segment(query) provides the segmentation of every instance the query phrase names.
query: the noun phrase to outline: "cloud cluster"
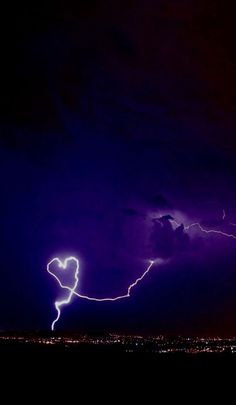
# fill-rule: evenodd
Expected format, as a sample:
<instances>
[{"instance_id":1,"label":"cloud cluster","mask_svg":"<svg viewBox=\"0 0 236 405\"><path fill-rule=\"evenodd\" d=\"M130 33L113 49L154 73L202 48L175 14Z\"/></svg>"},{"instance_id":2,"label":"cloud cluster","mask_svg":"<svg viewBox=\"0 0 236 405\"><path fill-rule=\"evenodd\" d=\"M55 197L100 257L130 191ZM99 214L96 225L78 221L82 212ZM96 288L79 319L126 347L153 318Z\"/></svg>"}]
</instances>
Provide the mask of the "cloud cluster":
<instances>
[{"instance_id":1,"label":"cloud cluster","mask_svg":"<svg viewBox=\"0 0 236 405\"><path fill-rule=\"evenodd\" d=\"M166 215L152 220L153 224L150 236L150 242L152 253L154 258L159 257L165 259L170 258L176 253L180 251L184 251L188 249L190 244L190 239L186 232L185 233L184 227L182 224L175 229L174 230L171 220L173 219L170 215Z\"/></svg>"}]
</instances>

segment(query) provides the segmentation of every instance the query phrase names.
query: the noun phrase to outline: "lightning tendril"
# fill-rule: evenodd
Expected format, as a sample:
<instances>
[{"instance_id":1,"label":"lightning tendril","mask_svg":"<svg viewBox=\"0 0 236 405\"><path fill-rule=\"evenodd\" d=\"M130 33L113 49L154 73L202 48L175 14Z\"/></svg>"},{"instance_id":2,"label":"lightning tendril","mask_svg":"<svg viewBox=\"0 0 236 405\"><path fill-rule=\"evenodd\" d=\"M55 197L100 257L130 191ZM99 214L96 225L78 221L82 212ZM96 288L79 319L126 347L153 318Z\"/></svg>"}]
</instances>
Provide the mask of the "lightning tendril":
<instances>
[{"instance_id":1,"label":"lightning tendril","mask_svg":"<svg viewBox=\"0 0 236 405\"><path fill-rule=\"evenodd\" d=\"M79 269L79 263L78 259L73 256L71 256L62 261L57 257L53 258L47 265L47 272L55 278L62 289L65 289L69 291L69 294L67 298L60 301L56 301L54 304L57 312L57 316L51 325L52 332L55 328L55 324L59 321L61 314L61 307L70 303L73 296L74 295L78 296L77 297L91 301L103 302L106 301L117 301L126 298L130 298L131 290L148 274L152 267L158 260L149 260L149 265L140 277L139 277L131 284L129 286L126 294L114 297L108 297L102 298L90 297L86 295L83 295L75 291L78 285L79 277L78 279ZM50 266L54 263L58 264L60 268L66 270L68 261L75 261L76 265L75 280L74 284L72 288L68 286L63 284L60 279L55 273L50 270Z\"/></svg>"},{"instance_id":2,"label":"lightning tendril","mask_svg":"<svg viewBox=\"0 0 236 405\"><path fill-rule=\"evenodd\" d=\"M129 285L126 293L125 294L113 297L109 297L99 298L81 294L76 291L79 281L79 261L75 256L70 256L63 261L56 257L51 260L47 265L47 272L55 278L62 289L65 289L70 292L67 298L59 301L55 301L54 305L57 313L56 317L53 321L51 325L52 332L55 328L55 324L59 321L61 314L61 308L66 305L70 303L74 295L82 299L99 302L112 301L116 301L124 299L130 297L132 289L137 286L150 271L154 263L163 263L162 259L150 260L148 266L142 274L141 276L136 279L133 283ZM64 270L66 270L69 262L74 261L76 265L76 268L74 276L74 282L73 287L63 284L60 279L55 273L50 270L52 264L56 262L58 266ZM199 222L195 222L183 227L185 231L189 231L192 228L198 228L202 232L206 234L216 234L224 237L236 239L236 235L219 230L213 229L207 229L203 227ZM178 222L174 219L169 220L177 227L181 226L182 224ZM223 210L223 214L222 219L224 220L226 216L225 210ZM236 226L235 222L229 224L233 226Z\"/></svg>"}]
</instances>

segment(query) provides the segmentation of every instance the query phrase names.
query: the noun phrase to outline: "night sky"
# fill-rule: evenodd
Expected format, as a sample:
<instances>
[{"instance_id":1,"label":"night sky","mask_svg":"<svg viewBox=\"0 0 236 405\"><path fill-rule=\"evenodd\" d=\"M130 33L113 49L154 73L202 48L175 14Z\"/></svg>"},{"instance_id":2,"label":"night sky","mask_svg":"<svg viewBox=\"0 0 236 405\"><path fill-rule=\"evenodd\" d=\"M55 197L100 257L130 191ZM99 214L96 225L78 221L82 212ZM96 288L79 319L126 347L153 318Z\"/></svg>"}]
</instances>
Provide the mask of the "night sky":
<instances>
[{"instance_id":1,"label":"night sky","mask_svg":"<svg viewBox=\"0 0 236 405\"><path fill-rule=\"evenodd\" d=\"M46 271L47 262L55 256L63 258L72 254L80 259L79 292L99 297L120 295L146 269L149 259L158 258L164 260L162 265L154 265L151 272L134 290L130 299L113 303L95 303L75 298L70 306L65 308L57 329L74 329L87 332L93 331L195 335L236 336L236 240L215 234L205 234L194 228L186 232L181 228L176 230L168 215L184 225L199 222L206 229L217 229L236 236L236 186L236 89L235 4L218 0L171 0L101 1L83 0L76 5L61 1L52 9L47 6L6 10L2 15L4 26L1 36L1 56L0 161L0 249L1 255L0 278L0 330L47 329L55 316L54 301L63 294L57 283ZM159 222L154 220L164 216Z\"/></svg>"}]
</instances>

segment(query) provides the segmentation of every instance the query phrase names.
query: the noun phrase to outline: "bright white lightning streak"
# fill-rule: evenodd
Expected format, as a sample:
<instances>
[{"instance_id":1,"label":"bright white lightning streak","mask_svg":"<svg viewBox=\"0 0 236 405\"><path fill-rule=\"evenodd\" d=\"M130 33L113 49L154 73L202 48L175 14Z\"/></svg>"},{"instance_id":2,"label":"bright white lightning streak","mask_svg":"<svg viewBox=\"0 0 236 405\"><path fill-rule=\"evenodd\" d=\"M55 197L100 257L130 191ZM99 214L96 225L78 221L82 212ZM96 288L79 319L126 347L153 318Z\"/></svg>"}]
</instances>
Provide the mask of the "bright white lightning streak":
<instances>
[{"instance_id":1,"label":"bright white lightning streak","mask_svg":"<svg viewBox=\"0 0 236 405\"><path fill-rule=\"evenodd\" d=\"M190 229L190 228L197 227L201 230L200 231L208 234L211 233L218 234L225 237L236 239L236 235L232 234L229 234L225 232L218 230L210 229L206 229L201 226L200 223L196 222L186 226L184 226L184 230L186 231ZM175 224L177 227L181 226L181 224L174 220L171 220L171 222Z\"/></svg>"},{"instance_id":2,"label":"bright white lightning streak","mask_svg":"<svg viewBox=\"0 0 236 405\"><path fill-rule=\"evenodd\" d=\"M130 294L133 287L134 287L147 275L151 268L155 261L156 262L158 261L156 260L154 261L150 260L149 263L149 265L142 275L143 276L141 276L135 280L135 282L130 285L129 286L125 295L123 295L111 298L98 298L90 297L85 295L81 295L81 294L75 292L74 294L81 298L93 301L101 302L106 301L116 301L121 299L130 297Z\"/></svg>"},{"instance_id":3,"label":"bright white lightning streak","mask_svg":"<svg viewBox=\"0 0 236 405\"><path fill-rule=\"evenodd\" d=\"M72 256L65 259L64 262L62 261L58 258L57 257L52 259L47 265L47 269L48 273L54 277L57 281L59 284L61 288L65 288L69 290L70 292L67 298L63 300L59 301L55 301L55 307L57 312L57 316L51 325L51 329L53 332L56 323L59 319L61 315L61 307L64 305L69 304L71 300L75 290L78 284L79 278L78 280L79 267L79 263L78 259ZM55 262L57 262L59 267L64 269L65 271L67 267L67 263L70 261L75 261L76 263L75 280L73 288L69 288L69 287L62 284L60 280L54 273L50 271L50 265Z\"/></svg>"},{"instance_id":4,"label":"bright white lightning streak","mask_svg":"<svg viewBox=\"0 0 236 405\"><path fill-rule=\"evenodd\" d=\"M115 301L130 297L131 292L132 288L136 286L149 272L154 264L158 260L150 260L147 268L141 276L134 281L134 283L130 284L127 290L126 294L110 298L110 297L101 298L91 297L79 293L75 291L78 285L79 263L78 259L72 256L71 256L62 261L57 257L53 258L47 265L47 269L48 273L52 275L56 279L59 284L61 288L66 289L70 292L67 298L60 301L55 301L55 307L57 312L57 316L51 325L51 330L54 330L56 322L60 319L61 313L61 307L70 303L74 294L80 298L85 299L92 301L102 302L107 301ZM60 268L66 269L69 261L76 261L75 281L72 288L68 286L63 284L60 280L54 273L50 271L50 267L52 263L57 262ZM227 233L220 230L211 229L207 229L203 228L199 222L197 222L183 227L186 232L191 228L196 227L202 232L207 234L211 233L230 238L236 239L236 235ZM182 225L174 219L170 221L178 227ZM223 215L222 219L225 219L225 210L223 210ZM236 224L231 223L232 226L236 226Z\"/></svg>"},{"instance_id":5,"label":"bright white lightning streak","mask_svg":"<svg viewBox=\"0 0 236 405\"><path fill-rule=\"evenodd\" d=\"M56 279L59 284L61 288L66 289L70 292L68 298L60 301L56 301L54 305L57 311L57 316L51 325L51 330L53 331L55 327L56 322L60 319L61 313L61 308L62 306L70 303L73 295L75 295L82 299L86 299L92 301L102 302L107 301L115 301L130 297L131 291L149 272L154 264L158 260L150 260L147 268L141 276L136 279L133 283L129 285L128 289L126 294L118 296L112 298L108 297L102 298L90 297L86 295L82 295L75 291L78 285L79 262L77 258L71 256L62 261L57 257L53 258L47 265L47 269L48 273ZM75 282L72 288L66 285L62 284L60 280L50 269L51 264L57 262L60 268L67 269L67 263L72 260L76 262Z\"/></svg>"}]
</instances>

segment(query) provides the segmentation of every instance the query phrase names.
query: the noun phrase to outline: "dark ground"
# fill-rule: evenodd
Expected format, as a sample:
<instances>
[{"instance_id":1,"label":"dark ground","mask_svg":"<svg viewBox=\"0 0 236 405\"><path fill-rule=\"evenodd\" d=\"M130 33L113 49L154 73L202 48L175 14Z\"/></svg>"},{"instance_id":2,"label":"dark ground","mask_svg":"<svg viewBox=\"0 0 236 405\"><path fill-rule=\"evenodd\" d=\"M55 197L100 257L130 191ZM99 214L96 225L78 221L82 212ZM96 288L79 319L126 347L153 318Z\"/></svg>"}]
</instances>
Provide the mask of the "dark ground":
<instances>
[{"instance_id":1,"label":"dark ground","mask_svg":"<svg viewBox=\"0 0 236 405\"><path fill-rule=\"evenodd\" d=\"M65 404L84 401L88 402L107 401L111 403L125 403L129 402L156 403L183 400L187 399L187 403L205 402L208 395L212 404L215 394L220 402L220 389L224 404L231 403L227 396L234 392L235 382L236 355L228 354L159 354L138 352L134 353L125 353L113 347L89 345L80 345L76 347L52 346L51 345L11 344L0 344L1 384L1 390L7 390L7 397L12 396L24 401L29 398L30 403L38 403L65 399Z\"/></svg>"},{"instance_id":2,"label":"dark ground","mask_svg":"<svg viewBox=\"0 0 236 405\"><path fill-rule=\"evenodd\" d=\"M77 346L59 346L11 343L12 344L0 344L0 352L1 362L13 366L15 370L20 370L22 367L39 368L46 365L51 370L52 374L64 369L73 369L75 366L77 374L83 373L90 369L97 372L100 370L114 370L119 368L126 372L129 370L135 373L155 375L167 373L169 377L174 376L180 369L184 372L197 371L201 372L218 373L222 372L222 369L231 366L236 367L236 354L226 353L202 353L198 354L178 353L160 354L141 351L131 352L127 353L120 349L113 346L109 346L82 344Z\"/></svg>"}]
</instances>

